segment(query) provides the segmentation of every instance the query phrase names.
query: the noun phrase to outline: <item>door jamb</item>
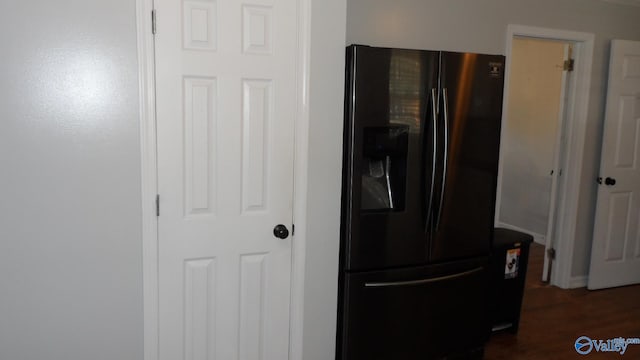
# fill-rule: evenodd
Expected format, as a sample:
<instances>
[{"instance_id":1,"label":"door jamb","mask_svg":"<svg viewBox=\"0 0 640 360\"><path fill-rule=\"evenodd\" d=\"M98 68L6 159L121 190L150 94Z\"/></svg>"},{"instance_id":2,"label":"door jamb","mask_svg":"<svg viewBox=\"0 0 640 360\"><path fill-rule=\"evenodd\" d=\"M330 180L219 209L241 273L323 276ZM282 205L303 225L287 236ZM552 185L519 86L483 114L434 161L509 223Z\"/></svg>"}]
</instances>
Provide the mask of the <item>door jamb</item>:
<instances>
[{"instance_id":1,"label":"door jamb","mask_svg":"<svg viewBox=\"0 0 640 360\"><path fill-rule=\"evenodd\" d=\"M159 360L159 339L158 218L156 214L156 197L158 192L155 96L155 55L151 13L154 8L153 0L136 0L136 22L139 89L139 105L141 153L141 186L143 293L143 360ZM292 259L289 348L289 360L302 360L304 280L306 232L308 134L309 136L309 100L310 36L311 0L298 0L298 32L296 81L297 91L297 102L295 126L295 141L293 219L297 229L292 242Z\"/></svg>"},{"instance_id":2,"label":"door jamb","mask_svg":"<svg viewBox=\"0 0 640 360\"><path fill-rule=\"evenodd\" d=\"M307 198L309 143L309 123L310 119L309 102L309 88L311 49L311 6L312 0L298 0L298 20L297 77L297 103L294 139L294 168L293 221L296 231L292 239L291 289L290 304L289 355L289 360L302 360L303 354L304 288L305 283L307 218Z\"/></svg>"},{"instance_id":3,"label":"door jamb","mask_svg":"<svg viewBox=\"0 0 640 360\"><path fill-rule=\"evenodd\" d=\"M154 36L151 31L152 27L152 20L153 0L136 0L136 20L137 42L139 89L141 157L141 182L142 246L143 284L143 360L159 360L159 324L158 264L158 219L156 213L156 197L158 192L157 177L157 171L155 95L155 75Z\"/></svg>"},{"instance_id":4,"label":"door jamb","mask_svg":"<svg viewBox=\"0 0 640 360\"><path fill-rule=\"evenodd\" d=\"M571 107L569 103L570 99L567 95L571 96L576 89L576 78L567 71L563 71L561 82L561 95L559 108L553 164L553 171L555 171L551 189L547 229L545 233L545 248L542 281L550 282L550 274L552 262L552 255L547 252L553 248L554 236L557 224L559 199L558 190L561 185L564 191L566 184L561 177L561 170L564 165L563 159L567 151L566 140L567 126L567 120ZM576 57L571 53L576 44L563 41L564 47L564 61L572 61Z\"/></svg>"},{"instance_id":5,"label":"door jamb","mask_svg":"<svg viewBox=\"0 0 640 360\"><path fill-rule=\"evenodd\" d=\"M573 79L574 83L570 88L570 98L567 105L566 134L566 155L562 165L564 179L560 180L558 188L557 209L555 223L557 239L563 239L556 242L556 259L551 279L551 284L564 288L570 288L584 286L584 276L572 277L571 271L573 260L573 253L577 223L577 214L580 188L570 184L580 184L581 175L583 164L583 158L592 68L595 34L579 32L510 24L507 28L506 47L506 62L505 85L502 116L502 122L506 122L509 87L510 64L513 38L517 36L571 42L575 44L576 61ZM499 159L498 188L500 190L502 181L503 157ZM496 202L496 214L499 215L501 196L498 191ZM505 135L505 129L503 125L501 136ZM496 225L499 218L496 216Z\"/></svg>"}]
</instances>

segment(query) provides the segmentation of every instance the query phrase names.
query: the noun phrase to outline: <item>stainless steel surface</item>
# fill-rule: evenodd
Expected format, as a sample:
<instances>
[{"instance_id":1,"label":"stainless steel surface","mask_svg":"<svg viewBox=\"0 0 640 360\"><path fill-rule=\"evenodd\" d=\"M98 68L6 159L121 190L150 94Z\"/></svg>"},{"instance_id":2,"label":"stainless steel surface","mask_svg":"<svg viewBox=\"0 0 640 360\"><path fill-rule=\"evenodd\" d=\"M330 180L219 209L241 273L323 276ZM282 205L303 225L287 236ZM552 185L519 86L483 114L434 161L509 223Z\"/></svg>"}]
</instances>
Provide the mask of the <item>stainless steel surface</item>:
<instances>
[{"instance_id":1,"label":"stainless steel surface","mask_svg":"<svg viewBox=\"0 0 640 360\"><path fill-rule=\"evenodd\" d=\"M423 284L436 282L448 280L462 277L466 276L482 271L483 269L482 267L478 267L471 270L455 274L437 277L417 280L405 281L389 282L385 282L365 283L364 287L379 287L402 286L406 286Z\"/></svg>"},{"instance_id":2,"label":"stainless steel surface","mask_svg":"<svg viewBox=\"0 0 640 360\"><path fill-rule=\"evenodd\" d=\"M440 194L440 198L439 207L436 225L435 229L437 231L439 227L442 214L442 210L444 202L444 198L446 183L447 170L449 151L448 147L449 143L449 132L448 99L447 88L442 88L443 100L444 127L444 137L443 139L444 143L442 179L442 186Z\"/></svg>"},{"instance_id":3,"label":"stainless steel surface","mask_svg":"<svg viewBox=\"0 0 640 360\"><path fill-rule=\"evenodd\" d=\"M431 90L432 120L433 120L433 127L432 162L431 181L430 185L429 200L427 203L427 215L425 223L427 224L427 229L432 213L432 207L431 205L433 201L436 171L436 166L437 156L436 157L437 142L437 89L433 88Z\"/></svg>"}]
</instances>

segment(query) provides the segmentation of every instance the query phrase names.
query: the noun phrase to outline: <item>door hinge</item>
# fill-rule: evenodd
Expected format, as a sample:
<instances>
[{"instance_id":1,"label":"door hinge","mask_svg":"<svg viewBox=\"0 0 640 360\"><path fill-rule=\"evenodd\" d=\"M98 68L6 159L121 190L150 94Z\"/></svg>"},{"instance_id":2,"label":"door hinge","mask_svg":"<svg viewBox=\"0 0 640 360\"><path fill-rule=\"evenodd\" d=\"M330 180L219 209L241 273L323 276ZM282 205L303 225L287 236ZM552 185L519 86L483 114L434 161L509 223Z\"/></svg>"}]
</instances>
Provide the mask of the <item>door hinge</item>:
<instances>
[{"instance_id":1,"label":"door hinge","mask_svg":"<svg viewBox=\"0 0 640 360\"><path fill-rule=\"evenodd\" d=\"M563 65L563 70L566 71L570 72L574 70L573 48L573 46L572 45L568 45L567 54L567 58L564 62Z\"/></svg>"},{"instance_id":2,"label":"door hinge","mask_svg":"<svg viewBox=\"0 0 640 360\"><path fill-rule=\"evenodd\" d=\"M547 256L548 256L550 260L554 260L556 256L556 252L554 248L550 248L548 249L547 250Z\"/></svg>"},{"instance_id":3,"label":"door hinge","mask_svg":"<svg viewBox=\"0 0 640 360\"><path fill-rule=\"evenodd\" d=\"M154 34L155 35L157 31L156 20L156 11L154 8L151 12L152 28L152 34Z\"/></svg>"},{"instance_id":4,"label":"door hinge","mask_svg":"<svg viewBox=\"0 0 640 360\"><path fill-rule=\"evenodd\" d=\"M158 193L156 196L156 205L155 203L156 209L156 216L159 216L160 214L160 196Z\"/></svg>"},{"instance_id":5,"label":"door hinge","mask_svg":"<svg viewBox=\"0 0 640 360\"><path fill-rule=\"evenodd\" d=\"M291 234L292 236L295 235L295 224L292 224L292 230Z\"/></svg>"},{"instance_id":6,"label":"door hinge","mask_svg":"<svg viewBox=\"0 0 640 360\"><path fill-rule=\"evenodd\" d=\"M569 60L565 60L563 64L563 70L568 71L570 72L574 70L574 59L567 59Z\"/></svg>"}]
</instances>

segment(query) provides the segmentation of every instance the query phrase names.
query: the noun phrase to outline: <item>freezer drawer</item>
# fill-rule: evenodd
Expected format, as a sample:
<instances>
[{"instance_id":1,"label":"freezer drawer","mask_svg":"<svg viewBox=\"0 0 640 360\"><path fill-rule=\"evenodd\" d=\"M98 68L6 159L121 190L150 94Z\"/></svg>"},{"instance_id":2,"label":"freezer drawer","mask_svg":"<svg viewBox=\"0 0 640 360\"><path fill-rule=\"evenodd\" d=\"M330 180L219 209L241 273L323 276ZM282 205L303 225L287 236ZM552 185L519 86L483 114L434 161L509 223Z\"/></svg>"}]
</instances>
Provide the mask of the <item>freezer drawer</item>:
<instances>
[{"instance_id":1,"label":"freezer drawer","mask_svg":"<svg viewBox=\"0 0 640 360\"><path fill-rule=\"evenodd\" d=\"M344 296L341 320L341 333L338 339L340 350L337 358L344 360L422 360L433 359L474 358L469 352L478 351L477 356L481 359L483 346L489 335L487 323L488 283L486 259L476 261L459 262L454 264L434 265L411 269L345 274L343 285Z\"/></svg>"}]
</instances>

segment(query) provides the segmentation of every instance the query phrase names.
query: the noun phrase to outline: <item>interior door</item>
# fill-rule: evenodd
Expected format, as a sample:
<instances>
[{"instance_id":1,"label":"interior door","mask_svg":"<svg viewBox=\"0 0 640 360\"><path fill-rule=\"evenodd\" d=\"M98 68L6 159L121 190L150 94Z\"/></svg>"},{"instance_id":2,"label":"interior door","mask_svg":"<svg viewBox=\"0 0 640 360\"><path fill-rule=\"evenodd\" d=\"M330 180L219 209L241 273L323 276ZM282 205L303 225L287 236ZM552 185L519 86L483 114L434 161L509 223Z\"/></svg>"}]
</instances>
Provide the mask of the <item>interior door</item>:
<instances>
[{"instance_id":1,"label":"interior door","mask_svg":"<svg viewBox=\"0 0 640 360\"><path fill-rule=\"evenodd\" d=\"M602 149L597 204L588 288L595 289L640 283L640 184L640 42L612 40L604 133Z\"/></svg>"},{"instance_id":2,"label":"interior door","mask_svg":"<svg viewBox=\"0 0 640 360\"><path fill-rule=\"evenodd\" d=\"M291 239L283 230L274 237L274 226L281 224L291 229L292 213L294 116L296 112L297 1L293 0L216 1L212 0L156 0L157 27L156 42L158 181L160 200L159 231L159 359L248 359L280 360L288 358Z\"/></svg>"}]
</instances>

